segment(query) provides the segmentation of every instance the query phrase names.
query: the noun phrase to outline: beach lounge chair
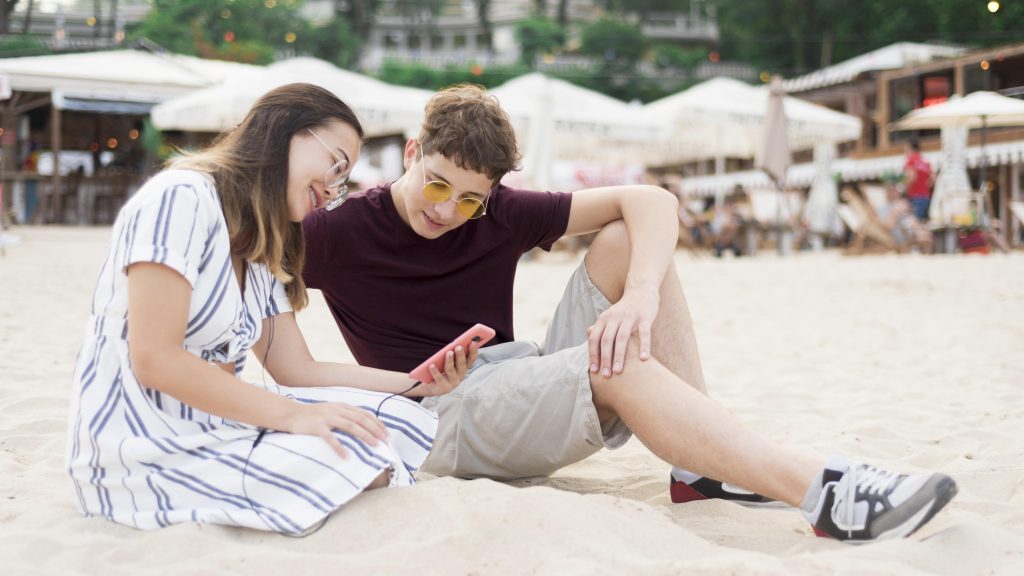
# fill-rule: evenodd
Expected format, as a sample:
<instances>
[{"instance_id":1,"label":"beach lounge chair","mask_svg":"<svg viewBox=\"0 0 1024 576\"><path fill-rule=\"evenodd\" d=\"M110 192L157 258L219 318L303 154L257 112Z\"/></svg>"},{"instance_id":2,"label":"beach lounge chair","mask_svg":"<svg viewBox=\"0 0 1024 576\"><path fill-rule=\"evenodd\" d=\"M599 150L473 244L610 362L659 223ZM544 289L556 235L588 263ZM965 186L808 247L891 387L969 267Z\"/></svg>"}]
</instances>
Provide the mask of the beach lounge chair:
<instances>
[{"instance_id":1,"label":"beach lounge chair","mask_svg":"<svg viewBox=\"0 0 1024 576\"><path fill-rule=\"evenodd\" d=\"M1024 228L1024 201L1011 201L1009 204L1009 208L1014 220L1015 218L1020 226Z\"/></svg>"},{"instance_id":2,"label":"beach lounge chair","mask_svg":"<svg viewBox=\"0 0 1024 576\"><path fill-rule=\"evenodd\" d=\"M901 247L892 234L882 226L875 210L868 202L849 189L844 189L841 194L842 198L847 203L836 205L836 211L840 218L850 230L853 236L847 254L863 254L867 249L869 240L886 251L890 250L899 251Z\"/></svg>"},{"instance_id":3,"label":"beach lounge chair","mask_svg":"<svg viewBox=\"0 0 1024 576\"><path fill-rule=\"evenodd\" d=\"M803 203L803 195L796 191L757 190L749 192L750 213L759 230L767 233L775 239L780 253L784 255L790 253L795 240L796 235L800 230L798 225Z\"/></svg>"}]
</instances>

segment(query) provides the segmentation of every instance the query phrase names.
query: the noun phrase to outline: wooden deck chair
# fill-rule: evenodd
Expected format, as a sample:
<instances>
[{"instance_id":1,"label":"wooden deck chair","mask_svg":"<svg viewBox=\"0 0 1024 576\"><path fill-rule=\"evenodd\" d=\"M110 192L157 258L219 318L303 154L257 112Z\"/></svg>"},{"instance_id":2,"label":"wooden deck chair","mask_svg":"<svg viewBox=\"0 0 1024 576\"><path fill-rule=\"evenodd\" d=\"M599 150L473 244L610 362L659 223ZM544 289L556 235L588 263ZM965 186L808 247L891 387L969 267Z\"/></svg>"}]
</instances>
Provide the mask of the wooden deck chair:
<instances>
[{"instance_id":1,"label":"wooden deck chair","mask_svg":"<svg viewBox=\"0 0 1024 576\"><path fill-rule=\"evenodd\" d=\"M867 246L867 241L870 240L887 250L900 251L900 245L889 231L882 226L873 207L855 194L844 189L842 196L846 203L836 206L837 213L853 235L848 252L852 254L859 254L864 253Z\"/></svg>"},{"instance_id":2,"label":"wooden deck chair","mask_svg":"<svg viewBox=\"0 0 1024 576\"><path fill-rule=\"evenodd\" d=\"M1024 201L1011 201L1009 204L1009 208L1012 215L1017 221L1021 227L1024 227Z\"/></svg>"},{"instance_id":3,"label":"wooden deck chair","mask_svg":"<svg viewBox=\"0 0 1024 576\"><path fill-rule=\"evenodd\" d=\"M751 214L759 230L771 232L778 242L789 244L785 246L779 246L780 252L785 254L789 252L799 227L798 225L803 203L803 194L798 191L756 190L749 193Z\"/></svg>"},{"instance_id":4,"label":"wooden deck chair","mask_svg":"<svg viewBox=\"0 0 1024 576\"><path fill-rule=\"evenodd\" d=\"M15 245L20 243L20 238L5 232L9 215L4 206L4 189L2 184L0 184L0 257L6 257L6 247Z\"/></svg>"},{"instance_id":5,"label":"wooden deck chair","mask_svg":"<svg viewBox=\"0 0 1024 576\"><path fill-rule=\"evenodd\" d=\"M1022 226L1024 226L1024 201L1011 201L1009 205L1010 210L1013 215Z\"/></svg>"}]
</instances>

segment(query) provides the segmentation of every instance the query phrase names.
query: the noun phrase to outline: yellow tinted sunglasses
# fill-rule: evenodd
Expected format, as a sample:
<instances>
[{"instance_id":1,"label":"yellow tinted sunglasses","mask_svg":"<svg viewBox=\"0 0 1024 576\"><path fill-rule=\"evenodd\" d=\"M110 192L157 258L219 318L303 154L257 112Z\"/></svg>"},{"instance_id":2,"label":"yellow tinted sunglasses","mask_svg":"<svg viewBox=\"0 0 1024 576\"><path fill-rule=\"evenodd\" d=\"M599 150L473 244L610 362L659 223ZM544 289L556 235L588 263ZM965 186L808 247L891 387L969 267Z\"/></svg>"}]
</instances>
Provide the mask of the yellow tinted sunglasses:
<instances>
[{"instance_id":1,"label":"yellow tinted sunglasses","mask_svg":"<svg viewBox=\"0 0 1024 576\"><path fill-rule=\"evenodd\" d=\"M447 201L452 198L453 188L446 182L434 180L427 180L422 152L421 149L421 166L423 173L424 184L422 190L423 195L429 202L437 204ZM474 197L463 196L455 202L457 214L468 219L478 219L486 214L486 203Z\"/></svg>"}]
</instances>

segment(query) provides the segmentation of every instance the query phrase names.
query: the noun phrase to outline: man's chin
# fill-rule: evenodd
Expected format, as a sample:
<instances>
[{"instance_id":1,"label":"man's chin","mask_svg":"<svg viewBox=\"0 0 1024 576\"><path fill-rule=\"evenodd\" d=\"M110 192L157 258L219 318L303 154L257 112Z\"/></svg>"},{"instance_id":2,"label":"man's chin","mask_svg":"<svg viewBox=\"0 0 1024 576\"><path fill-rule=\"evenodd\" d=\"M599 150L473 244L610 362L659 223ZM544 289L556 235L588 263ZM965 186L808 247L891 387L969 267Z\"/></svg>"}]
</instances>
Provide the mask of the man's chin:
<instances>
[{"instance_id":1,"label":"man's chin","mask_svg":"<svg viewBox=\"0 0 1024 576\"><path fill-rule=\"evenodd\" d=\"M436 230L423 227L421 228L413 229L418 235L425 239L431 240L436 239L448 232L449 230L448 228L444 228Z\"/></svg>"}]
</instances>

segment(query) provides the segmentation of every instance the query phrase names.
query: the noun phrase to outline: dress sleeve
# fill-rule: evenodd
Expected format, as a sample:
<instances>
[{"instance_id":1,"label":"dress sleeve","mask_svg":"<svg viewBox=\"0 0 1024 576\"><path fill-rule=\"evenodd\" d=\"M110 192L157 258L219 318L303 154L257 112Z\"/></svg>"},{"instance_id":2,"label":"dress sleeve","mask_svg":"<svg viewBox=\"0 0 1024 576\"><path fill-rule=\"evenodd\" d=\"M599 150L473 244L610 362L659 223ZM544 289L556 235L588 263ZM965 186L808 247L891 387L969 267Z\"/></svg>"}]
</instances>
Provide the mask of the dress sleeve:
<instances>
[{"instance_id":1,"label":"dress sleeve","mask_svg":"<svg viewBox=\"0 0 1024 576\"><path fill-rule=\"evenodd\" d=\"M283 313L292 311L292 307L285 289L285 285L267 271L271 279L270 284L270 291L267 303L263 310L262 318L268 318Z\"/></svg>"},{"instance_id":2,"label":"dress sleeve","mask_svg":"<svg viewBox=\"0 0 1024 576\"><path fill-rule=\"evenodd\" d=\"M151 262L165 265L182 275L194 287L205 256L210 249L210 241L218 231L220 220L213 211L220 210L215 198L202 198L195 185L186 183L169 183L158 189L140 190L139 194L144 196L138 200L126 214L119 241L123 244L118 265L122 271L136 262Z\"/></svg>"}]
</instances>

